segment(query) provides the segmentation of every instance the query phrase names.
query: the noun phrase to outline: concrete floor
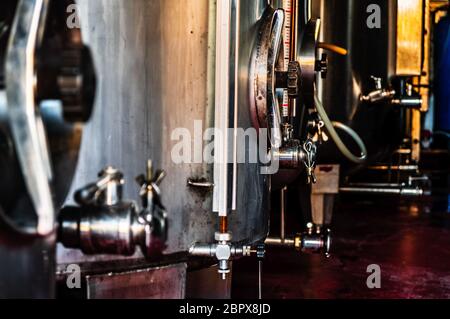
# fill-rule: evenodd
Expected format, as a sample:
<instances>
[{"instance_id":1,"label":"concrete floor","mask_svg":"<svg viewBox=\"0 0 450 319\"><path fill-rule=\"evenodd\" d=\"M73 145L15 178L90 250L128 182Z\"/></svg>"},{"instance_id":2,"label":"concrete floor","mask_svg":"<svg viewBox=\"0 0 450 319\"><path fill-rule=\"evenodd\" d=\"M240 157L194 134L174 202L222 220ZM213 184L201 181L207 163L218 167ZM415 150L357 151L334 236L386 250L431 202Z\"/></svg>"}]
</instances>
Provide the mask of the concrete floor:
<instances>
[{"instance_id":1,"label":"concrete floor","mask_svg":"<svg viewBox=\"0 0 450 319\"><path fill-rule=\"evenodd\" d=\"M425 199L411 201L383 198L364 200L352 198L340 198L335 208L333 230L333 247L332 256L328 259L322 256L302 255L290 250L268 250L263 266L263 277L262 288L263 298L425 298L450 298L450 214L446 212L448 208L447 198L437 199ZM234 263L232 298L256 298L258 290L257 281L257 259L242 259ZM366 284L367 276L367 265L376 264L381 267L381 289L369 289Z\"/></svg>"}]
</instances>

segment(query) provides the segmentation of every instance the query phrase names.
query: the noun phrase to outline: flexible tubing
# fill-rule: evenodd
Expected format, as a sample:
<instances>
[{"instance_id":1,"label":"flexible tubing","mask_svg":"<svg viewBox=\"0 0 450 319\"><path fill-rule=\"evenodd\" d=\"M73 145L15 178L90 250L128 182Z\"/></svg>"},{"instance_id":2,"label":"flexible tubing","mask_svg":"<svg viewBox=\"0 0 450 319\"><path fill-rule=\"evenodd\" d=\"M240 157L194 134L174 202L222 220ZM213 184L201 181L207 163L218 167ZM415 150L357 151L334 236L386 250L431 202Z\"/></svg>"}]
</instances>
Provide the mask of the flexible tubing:
<instances>
[{"instance_id":1,"label":"flexible tubing","mask_svg":"<svg viewBox=\"0 0 450 319\"><path fill-rule=\"evenodd\" d=\"M353 162L357 164L361 164L365 162L367 158L367 149L364 143L358 134L354 130L340 122L331 122L321 102L317 96L315 96L315 102L316 108L323 122L331 137L342 154L348 159ZM361 153L360 157L353 155L348 148L343 142L337 132L335 128L339 129L347 133L356 143L360 149Z\"/></svg>"}]
</instances>

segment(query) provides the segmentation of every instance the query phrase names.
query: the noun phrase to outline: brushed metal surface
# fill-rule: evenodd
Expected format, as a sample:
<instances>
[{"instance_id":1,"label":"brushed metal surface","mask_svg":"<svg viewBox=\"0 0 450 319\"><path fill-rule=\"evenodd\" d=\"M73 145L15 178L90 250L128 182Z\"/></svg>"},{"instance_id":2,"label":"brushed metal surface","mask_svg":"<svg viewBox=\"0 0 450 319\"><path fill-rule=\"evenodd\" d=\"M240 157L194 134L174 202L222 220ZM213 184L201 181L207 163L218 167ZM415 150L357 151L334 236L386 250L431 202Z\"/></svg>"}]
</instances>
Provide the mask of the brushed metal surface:
<instances>
[{"instance_id":1,"label":"brushed metal surface","mask_svg":"<svg viewBox=\"0 0 450 319\"><path fill-rule=\"evenodd\" d=\"M363 139L368 149L369 162L380 161L390 156L391 152L402 142L402 116L398 109L386 104L382 104L375 107L359 101L360 95L370 93L374 88L374 84L370 77L372 75L382 78L385 86L395 73L395 51L396 1L382 0L376 2L381 8L381 28L370 29L367 25L367 7L375 2L368 0L352 0L348 1L330 0L313 1L313 17L320 16L323 23L322 34L322 41L340 46L348 49L348 55L344 57L328 52L329 65L327 78L322 81L322 99L331 119L342 122L352 127ZM344 170L349 167L348 163L337 150L333 143L328 143L320 149L319 159L321 163L341 163ZM345 138L345 143L351 143L350 139Z\"/></svg>"},{"instance_id":2,"label":"brushed metal surface","mask_svg":"<svg viewBox=\"0 0 450 319\"><path fill-rule=\"evenodd\" d=\"M55 297L55 236L51 236L32 240L26 243L20 242L21 238L15 238L10 235L9 239L17 244L7 244L2 240L0 247L0 299L21 298L46 299ZM24 245L18 245L19 242Z\"/></svg>"},{"instance_id":3,"label":"brushed metal surface","mask_svg":"<svg viewBox=\"0 0 450 319\"><path fill-rule=\"evenodd\" d=\"M431 76L431 66L432 62L431 55L432 28L431 19L432 21L432 16L431 12L432 6L431 0L425 0L424 11L424 36L423 47L423 60L422 71L420 79L420 84L424 86L420 88L420 93L423 98L423 100L421 108L421 112L426 112L429 110L430 102L430 98L431 92L429 87Z\"/></svg>"},{"instance_id":4,"label":"brushed metal surface","mask_svg":"<svg viewBox=\"0 0 450 319\"><path fill-rule=\"evenodd\" d=\"M174 164L171 159L171 150L177 141L171 141L171 132L177 128L186 128L194 135L194 120L202 120L204 128L211 127L213 122L214 84L214 37L215 11L214 2L205 0L180 1L176 0L144 1L99 0L95 1L78 0L79 13L86 42L91 48L96 62L99 88L93 118L84 131L79 163L72 191L92 181L100 169L108 163L122 169L126 177L125 198L138 200L138 187L134 183L133 178L143 172L148 158L152 159L155 166L166 170L168 174L161 186L163 202L167 209L170 223L167 253L185 251L195 242L210 242L217 227L217 214L212 213L211 190L189 187L188 180L212 181L212 166L205 164ZM243 164L238 167L238 193L237 212L230 215L230 227L235 241L242 242L255 241L265 236L267 231L267 177L259 175L259 166ZM257 21L266 5L267 1L241 1L240 27L241 43L245 44L239 48L238 86L238 125L243 128L251 127L248 106L248 71L250 57L257 31ZM58 247L58 262L62 263L117 259L121 258L107 256L87 257L78 252Z\"/></svg>"},{"instance_id":5,"label":"brushed metal surface","mask_svg":"<svg viewBox=\"0 0 450 319\"><path fill-rule=\"evenodd\" d=\"M232 275L227 276L225 281L217 275L218 265L215 265L202 269L187 271L186 289L186 299L231 299L232 279Z\"/></svg>"},{"instance_id":6,"label":"brushed metal surface","mask_svg":"<svg viewBox=\"0 0 450 319\"><path fill-rule=\"evenodd\" d=\"M396 75L401 76L417 76L421 75L422 67L422 52L423 30L423 18L424 0L397 0L397 19L396 42Z\"/></svg>"},{"instance_id":7,"label":"brushed metal surface","mask_svg":"<svg viewBox=\"0 0 450 319\"><path fill-rule=\"evenodd\" d=\"M238 164L237 169L236 212L232 213L230 217L230 225L234 240L244 242L253 242L264 239L267 235L269 218L268 208L269 202L269 185L270 175L260 175L260 164ZM265 10L267 1L252 1L240 0L239 35L239 56L237 68L236 85L237 92L235 96L237 109L237 127L245 129L252 127L252 125L249 102L249 93L250 91L248 78L249 74L250 62L255 44L259 27L259 23L257 23ZM245 155L249 159L249 153ZM240 234L235 232L243 232Z\"/></svg>"},{"instance_id":8,"label":"brushed metal surface","mask_svg":"<svg viewBox=\"0 0 450 319\"><path fill-rule=\"evenodd\" d=\"M87 298L90 299L183 299L185 295L186 263L181 263L165 267L157 268L151 268L128 272L100 275L86 276L87 288Z\"/></svg>"}]
</instances>

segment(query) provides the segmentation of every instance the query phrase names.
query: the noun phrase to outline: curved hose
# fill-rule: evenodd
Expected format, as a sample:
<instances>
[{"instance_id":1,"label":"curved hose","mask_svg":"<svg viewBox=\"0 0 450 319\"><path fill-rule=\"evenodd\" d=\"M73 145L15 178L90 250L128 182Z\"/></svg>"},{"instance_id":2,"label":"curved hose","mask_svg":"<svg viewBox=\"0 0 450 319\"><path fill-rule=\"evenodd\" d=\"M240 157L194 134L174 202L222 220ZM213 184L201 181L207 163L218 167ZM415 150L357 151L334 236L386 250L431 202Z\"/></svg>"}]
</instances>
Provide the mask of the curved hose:
<instances>
[{"instance_id":1,"label":"curved hose","mask_svg":"<svg viewBox=\"0 0 450 319\"><path fill-rule=\"evenodd\" d=\"M321 42L319 42L318 45L319 48L333 52L340 55L345 56L348 54L348 50L346 49L333 44Z\"/></svg>"},{"instance_id":2,"label":"curved hose","mask_svg":"<svg viewBox=\"0 0 450 319\"><path fill-rule=\"evenodd\" d=\"M367 158L367 151L366 147L364 143L357 133L352 129L344 124L337 122L331 122L319 98L315 94L315 104L318 112L321 118L331 137L335 143L338 148L345 157L351 161L357 164L361 164L365 162ZM362 156L358 157L351 153L347 147L342 141L335 129L335 127L342 130L351 136L361 150L361 155Z\"/></svg>"}]
</instances>

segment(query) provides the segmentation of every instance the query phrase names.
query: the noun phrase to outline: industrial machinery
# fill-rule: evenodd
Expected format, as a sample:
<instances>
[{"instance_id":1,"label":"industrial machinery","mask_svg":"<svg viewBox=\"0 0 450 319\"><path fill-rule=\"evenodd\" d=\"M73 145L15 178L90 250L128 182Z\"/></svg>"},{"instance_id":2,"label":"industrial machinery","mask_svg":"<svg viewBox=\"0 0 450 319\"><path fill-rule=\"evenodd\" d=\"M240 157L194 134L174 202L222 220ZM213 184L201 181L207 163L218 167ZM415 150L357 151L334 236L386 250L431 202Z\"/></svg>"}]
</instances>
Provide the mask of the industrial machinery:
<instances>
[{"instance_id":1,"label":"industrial machinery","mask_svg":"<svg viewBox=\"0 0 450 319\"><path fill-rule=\"evenodd\" d=\"M282 246L301 252L330 256L332 203L335 193L366 187L353 181L352 169L363 169L386 156L368 156L379 145L372 135L359 128L367 126L364 116L384 110L380 120L390 119L393 141L388 143L390 157L394 148L399 160L397 168L417 167L417 117L425 110L426 80L422 55L415 55L417 65L403 64L403 55L412 54L404 41L423 41L422 32L409 34L398 24L396 39L384 35L386 53L396 42L395 72L387 72L392 61L379 53L374 67L368 71L356 53L371 45L371 34L366 41L354 41L356 25L335 22L329 14L338 7L344 17L356 7L356 2L295 0L189 0L95 0L10 0L0 3L0 169L2 174L0 208L0 297L152 298L229 297L233 260L256 255L260 266L268 247L275 249ZM337 79L344 72L346 80L375 82L371 93L366 85L352 85L344 91ZM399 184L403 192L415 193L423 190L415 186L423 177L415 173L408 176L411 185ZM347 121L331 121L339 114L349 115L341 106L351 100L358 105ZM390 23L410 16L400 0ZM300 221L298 229L286 229L285 214L292 214ZM347 43L340 41L336 25L349 27ZM269 226L280 210L280 235ZM67 285L71 277L78 276L80 285ZM330 145L335 145L348 161L344 162ZM352 63L341 64L343 58L353 58ZM339 185L340 175L345 177L345 185ZM198 282L207 283L207 288L198 287Z\"/></svg>"},{"instance_id":2,"label":"industrial machinery","mask_svg":"<svg viewBox=\"0 0 450 319\"><path fill-rule=\"evenodd\" d=\"M430 56L431 52L432 23L430 18L432 1L379 1L375 4L370 1L364 1L343 3L336 1L315 1L313 11L324 18L325 23L321 37L322 41L336 43L348 49L347 57L338 57L330 62L328 77L319 84L324 107L330 112L330 117L352 127L363 139L368 149L368 159L365 164L351 167L344 161L336 161L336 152L331 147L322 152L321 164L340 163L343 170L340 192L348 193L415 196L427 195L430 190L430 181L427 175L421 172L420 166L422 129L430 103L432 80ZM371 62L367 64L367 59L361 56L368 56ZM347 23L349 15L352 17L351 23ZM338 84L336 79L341 79Z\"/></svg>"},{"instance_id":3,"label":"industrial machinery","mask_svg":"<svg viewBox=\"0 0 450 319\"><path fill-rule=\"evenodd\" d=\"M318 20L308 20L308 2L289 15L289 23L298 22L290 36L292 40L290 51L283 42L285 11L264 1L245 2L237 1L194 1L186 3L178 1L129 2L111 1L65 1L24 0L4 2L2 13L2 93L3 144L5 148L2 170L15 182L4 191L12 196L2 196L2 235L8 241L19 237L21 245L2 244L1 252L7 268L17 267L18 258L29 258L34 270L29 276L39 273L43 283L35 285L36 290L26 292L12 290L3 270L0 285L5 296L53 297L55 277L63 285L74 264L79 265L86 287L79 295L94 298L104 297L116 290L103 288L122 284L124 279L147 270L147 275L162 281L173 280L170 290L142 281L145 296L183 297L189 259L196 256L215 257L204 262L202 268L218 262L218 271L224 276L231 271L231 257L264 254L264 241L268 233L270 172L262 173L268 164L275 163L295 177L302 169L308 173L304 184L314 182L316 146L312 139L320 126L314 116L314 85L316 73L326 71L326 60L316 61ZM196 126L196 119L204 126L223 130L243 128L268 129L267 163L240 163L230 155L230 150L241 147L232 134L225 134L224 140L214 139L215 152L213 164L199 160L175 162L170 151L175 129ZM296 248L329 251L329 236L310 232L296 239ZM147 173L137 178L137 189L128 188L127 177L137 175L146 161ZM25 282L27 262L13 272ZM291 106L280 114L281 93L286 92L284 103ZM115 32L108 31L117 21L127 21ZM144 28L139 19L153 22L154 26ZM152 162L166 170L154 173ZM96 182L92 182L92 176L103 167ZM179 111L182 107L191 110L187 117ZM87 122L81 138L81 127L78 122ZM263 145L264 137L250 142ZM284 66L283 53L291 55ZM120 293L125 297L128 290L124 286ZM55 240L61 243L55 253ZM99 82L97 93L94 72ZM177 196L167 201L168 193ZM191 68L186 69L186 55Z\"/></svg>"}]
</instances>

